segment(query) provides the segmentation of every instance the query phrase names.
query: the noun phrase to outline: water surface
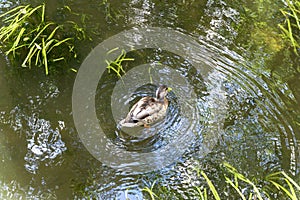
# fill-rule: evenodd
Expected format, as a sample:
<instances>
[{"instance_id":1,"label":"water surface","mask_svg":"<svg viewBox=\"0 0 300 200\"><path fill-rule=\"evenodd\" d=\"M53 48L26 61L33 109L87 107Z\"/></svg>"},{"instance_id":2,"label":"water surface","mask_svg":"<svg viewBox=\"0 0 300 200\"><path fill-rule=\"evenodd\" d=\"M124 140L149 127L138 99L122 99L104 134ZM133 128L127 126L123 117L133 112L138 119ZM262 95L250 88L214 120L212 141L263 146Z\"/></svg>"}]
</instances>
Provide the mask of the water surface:
<instances>
[{"instance_id":1,"label":"water surface","mask_svg":"<svg viewBox=\"0 0 300 200\"><path fill-rule=\"evenodd\" d=\"M173 29L194 38L202 48L191 52L191 57L199 62L199 66L194 66L190 59L159 49L133 50L127 54L136 61L126 63L127 74L123 77L130 87L128 91L124 90L123 98L117 106L131 105L140 97L154 93L156 83L135 87L134 81L125 77L139 76L134 73L134 67L145 64L145 69L151 69L149 78L172 84L173 90L168 97L170 101L170 106L166 120L149 129L154 136L144 139L137 139L118 130L116 123L123 113L115 119L109 104L114 88L120 81L114 74L104 73L98 85L95 101L97 105L97 116L106 135L114 144L127 151L147 153L161 148L189 131L195 133L195 140L178 160L165 168L149 173L131 175L102 164L89 153L78 136L72 117L72 89L77 74L70 72L46 76L41 69L14 69L2 51L0 55L0 149L1 155L0 178L0 199L54 199L79 199L91 197L101 199L141 199L149 197L140 190L156 180L159 186L178 192L178 196L186 199L195 197L189 188L203 184L196 176L192 169L196 167L202 168L220 189L225 185L217 178L222 176L219 165L226 160L246 175L260 177L275 171L284 170L299 181L300 155L300 118L299 59L294 56L291 49L285 47L276 27L282 20L279 10L283 5L281 1L260 3L248 1L233 4L229 1L183 1L177 2L143 1L101 2L92 0L88 1L52 1L48 3L48 18L58 22L68 17L60 11L66 5L83 18L73 19L79 21L84 18L84 29L92 40L77 43L78 60L70 63L62 63L63 67L78 69L90 50L106 39L124 30L149 26ZM7 1L0 1L0 8L17 4ZM210 70L208 75L201 72L200 67ZM21 1L22 4L32 3L36 6L37 1ZM174 69L178 77L175 82L172 78ZM219 110L223 113L221 118L214 114ZM204 145L207 137L211 143ZM208 148L210 153L204 155Z\"/></svg>"}]
</instances>

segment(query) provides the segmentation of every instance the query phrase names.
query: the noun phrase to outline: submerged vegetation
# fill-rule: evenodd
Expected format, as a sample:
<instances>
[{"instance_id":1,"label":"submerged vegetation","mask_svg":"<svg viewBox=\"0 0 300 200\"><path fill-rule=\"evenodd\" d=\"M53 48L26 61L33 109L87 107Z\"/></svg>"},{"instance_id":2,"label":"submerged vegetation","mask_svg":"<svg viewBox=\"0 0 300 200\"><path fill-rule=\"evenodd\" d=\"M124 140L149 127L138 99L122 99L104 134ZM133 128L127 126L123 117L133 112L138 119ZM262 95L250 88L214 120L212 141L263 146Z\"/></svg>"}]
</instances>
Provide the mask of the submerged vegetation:
<instances>
[{"instance_id":1,"label":"submerged vegetation","mask_svg":"<svg viewBox=\"0 0 300 200\"><path fill-rule=\"evenodd\" d=\"M134 58L127 58L126 55L126 51L123 49L118 57L113 61L109 60L105 60L106 64L107 62L107 68L109 74L111 71L111 70L119 77L117 78L121 78L122 74L125 74L125 71L122 64L125 61L134 61ZM110 54L115 51L119 49L120 48L116 48L111 50L106 54Z\"/></svg>"},{"instance_id":2,"label":"submerged vegetation","mask_svg":"<svg viewBox=\"0 0 300 200\"><path fill-rule=\"evenodd\" d=\"M293 1L286 0L285 2L287 6L287 8L281 9L281 13L284 15L285 19L284 24L279 24L279 26L282 31L284 36L288 39L292 46L296 54L299 55L300 41L300 1L298 0L291 0Z\"/></svg>"},{"instance_id":3,"label":"submerged vegetation","mask_svg":"<svg viewBox=\"0 0 300 200\"><path fill-rule=\"evenodd\" d=\"M205 200L212 199L219 200L227 198L232 199L237 199L237 198L245 200L248 199L256 199L260 200L278 198L276 199L288 198L293 200L297 200L300 196L300 185L283 171L272 173L263 178L263 181L256 178L250 179L245 176L241 173L237 171L234 167L227 163L223 163L220 170L224 171L223 181L225 184L225 189L222 191L217 187L204 171L199 169L195 169L198 180L203 179L204 183L202 186L196 186L188 189L192 195L192 193L200 199ZM157 181L154 181L151 186L143 188L143 192L148 195L150 199L154 200L157 199L165 199L166 196L181 199L182 197L175 191L170 190L162 186L157 185ZM275 194L277 196L271 196Z\"/></svg>"},{"instance_id":4,"label":"submerged vegetation","mask_svg":"<svg viewBox=\"0 0 300 200\"><path fill-rule=\"evenodd\" d=\"M16 7L0 15L3 25L0 30L1 47L5 50L6 55L13 61L16 59L22 61L21 67L25 67L40 66L44 67L45 74L48 75L49 71L49 64L55 62L67 59L71 57L76 57L76 54L74 50L74 37L64 37L64 28L67 26L60 24L60 25L45 19L45 4L33 7L29 5ZM82 30L73 26L73 32L82 31Z\"/></svg>"}]
</instances>

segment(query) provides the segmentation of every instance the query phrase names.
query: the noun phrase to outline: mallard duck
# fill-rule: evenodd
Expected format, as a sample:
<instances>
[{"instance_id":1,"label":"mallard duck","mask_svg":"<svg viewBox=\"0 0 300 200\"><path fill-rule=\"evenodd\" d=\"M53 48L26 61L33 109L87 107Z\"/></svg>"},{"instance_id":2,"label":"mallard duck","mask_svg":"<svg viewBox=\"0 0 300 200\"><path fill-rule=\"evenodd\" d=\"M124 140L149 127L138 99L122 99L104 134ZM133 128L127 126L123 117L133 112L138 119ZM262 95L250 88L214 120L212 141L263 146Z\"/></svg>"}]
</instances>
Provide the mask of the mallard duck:
<instances>
[{"instance_id":1,"label":"mallard duck","mask_svg":"<svg viewBox=\"0 0 300 200\"><path fill-rule=\"evenodd\" d=\"M156 93L156 97L152 97L148 96L144 97L141 99L135 104L133 106L127 115L125 119L121 120L120 123L119 123L121 127L137 127L139 126L150 127L149 125L154 123L165 117L168 106L168 101L166 97L167 93L172 90L165 85L162 85L157 88Z\"/></svg>"}]
</instances>

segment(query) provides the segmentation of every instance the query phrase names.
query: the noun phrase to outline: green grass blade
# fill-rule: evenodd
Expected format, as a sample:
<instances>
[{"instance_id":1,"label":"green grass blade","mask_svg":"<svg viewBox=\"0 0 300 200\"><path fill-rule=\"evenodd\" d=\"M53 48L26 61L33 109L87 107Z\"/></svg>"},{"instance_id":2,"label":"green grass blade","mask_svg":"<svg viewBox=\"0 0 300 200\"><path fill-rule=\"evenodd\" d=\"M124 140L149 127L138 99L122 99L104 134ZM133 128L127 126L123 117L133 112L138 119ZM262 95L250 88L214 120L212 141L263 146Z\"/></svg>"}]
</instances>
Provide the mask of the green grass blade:
<instances>
[{"instance_id":1,"label":"green grass blade","mask_svg":"<svg viewBox=\"0 0 300 200\"><path fill-rule=\"evenodd\" d=\"M45 44L45 49L48 54L50 52L47 52L47 51L51 45L51 44L57 40L53 39L49 41Z\"/></svg>"},{"instance_id":2,"label":"green grass blade","mask_svg":"<svg viewBox=\"0 0 300 200\"><path fill-rule=\"evenodd\" d=\"M285 181L288 185L290 189L292 197L292 200L297 200L296 194L294 188L290 182L289 183L288 179L285 179Z\"/></svg>"},{"instance_id":3,"label":"green grass blade","mask_svg":"<svg viewBox=\"0 0 300 200\"><path fill-rule=\"evenodd\" d=\"M253 187L254 192L257 194L257 197L259 200L263 200L260 193L259 189L255 186L255 184L243 175L238 172L234 167L227 163L222 164L227 168L227 170L235 176L237 176L238 179L243 181L249 184Z\"/></svg>"},{"instance_id":4,"label":"green grass blade","mask_svg":"<svg viewBox=\"0 0 300 200\"><path fill-rule=\"evenodd\" d=\"M36 54L36 59L35 64L37 67L39 60L40 62L40 57L41 49L38 49L37 53Z\"/></svg>"},{"instance_id":5,"label":"green grass blade","mask_svg":"<svg viewBox=\"0 0 300 200\"><path fill-rule=\"evenodd\" d=\"M121 63L116 63L117 68L118 72L122 72L125 73L125 69L124 71L122 64L121 66Z\"/></svg>"},{"instance_id":6,"label":"green grass blade","mask_svg":"<svg viewBox=\"0 0 300 200\"><path fill-rule=\"evenodd\" d=\"M39 9L42 7L40 6L38 6L34 8L27 8L29 9L22 11L24 12L20 12L20 16L22 13L22 15L18 20L18 22L22 23L26 21L29 17Z\"/></svg>"},{"instance_id":7,"label":"green grass blade","mask_svg":"<svg viewBox=\"0 0 300 200\"><path fill-rule=\"evenodd\" d=\"M27 47L29 45L25 44L24 44L17 46L15 49L16 52L19 48L20 49L24 47ZM5 51L6 55L8 55L8 52L10 49L6 52Z\"/></svg>"},{"instance_id":8,"label":"green grass blade","mask_svg":"<svg viewBox=\"0 0 300 200\"><path fill-rule=\"evenodd\" d=\"M121 59L124 55L123 50L122 52L117 58L115 61L116 62L120 62ZM125 53L125 55L126 55L126 54Z\"/></svg>"},{"instance_id":9,"label":"green grass blade","mask_svg":"<svg viewBox=\"0 0 300 200\"><path fill-rule=\"evenodd\" d=\"M273 179L279 179L278 175L281 175L282 174L281 170L280 172L276 172L268 175L266 176L266 180Z\"/></svg>"},{"instance_id":10,"label":"green grass blade","mask_svg":"<svg viewBox=\"0 0 300 200\"><path fill-rule=\"evenodd\" d=\"M110 70L110 69L114 71L117 75L119 77L121 77L121 75L118 70L113 67L111 65L109 66L108 67L109 72Z\"/></svg>"},{"instance_id":11,"label":"green grass blade","mask_svg":"<svg viewBox=\"0 0 300 200\"><path fill-rule=\"evenodd\" d=\"M51 33L46 40L46 41L52 39L58 29L62 27L60 26L59 26L55 27L55 28Z\"/></svg>"},{"instance_id":12,"label":"green grass blade","mask_svg":"<svg viewBox=\"0 0 300 200\"><path fill-rule=\"evenodd\" d=\"M18 10L20 10L24 8L28 8L30 6L28 5L26 6L19 6L12 9L0 15L0 18L5 17L3 16L9 15L9 14L14 12Z\"/></svg>"},{"instance_id":13,"label":"green grass blade","mask_svg":"<svg viewBox=\"0 0 300 200\"><path fill-rule=\"evenodd\" d=\"M8 40L15 32L20 26L19 24L14 24L13 26L9 27L8 26L8 31L7 29L5 37L2 42L4 42Z\"/></svg>"},{"instance_id":14,"label":"green grass blade","mask_svg":"<svg viewBox=\"0 0 300 200\"><path fill-rule=\"evenodd\" d=\"M243 176L242 177L244 178L238 178L241 180L249 184L253 187L254 192L256 193L259 200L263 200L263 197L262 199L261 194L259 190L253 182Z\"/></svg>"},{"instance_id":15,"label":"green grass blade","mask_svg":"<svg viewBox=\"0 0 300 200\"><path fill-rule=\"evenodd\" d=\"M283 176L287 179L289 180L287 181L290 181L297 189L298 190L300 191L300 187L299 184L298 184L291 178L283 171L281 172Z\"/></svg>"},{"instance_id":16,"label":"green grass blade","mask_svg":"<svg viewBox=\"0 0 300 200\"><path fill-rule=\"evenodd\" d=\"M42 30L39 31L39 32L29 45L30 46L32 46L39 37L43 32L43 31L49 27L50 25L54 25L54 23L50 22L44 26Z\"/></svg>"},{"instance_id":17,"label":"green grass blade","mask_svg":"<svg viewBox=\"0 0 300 200\"><path fill-rule=\"evenodd\" d=\"M289 33L287 29L285 28L280 24L278 25L280 28L284 33L287 38L289 34Z\"/></svg>"},{"instance_id":18,"label":"green grass blade","mask_svg":"<svg viewBox=\"0 0 300 200\"><path fill-rule=\"evenodd\" d=\"M155 197L158 197L153 191L154 186L156 182L157 181L154 181L151 186L151 188L147 187L146 187L141 190L147 192L150 196L151 200L155 200Z\"/></svg>"},{"instance_id":19,"label":"green grass blade","mask_svg":"<svg viewBox=\"0 0 300 200\"><path fill-rule=\"evenodd\" d=\"M21 15L21 9L18 11L17 11L14 13L8 16L4 16L6 17L2 20L4 23L8 23L12 24L10 23L14 21L16 22L19 21L19 16ZM22 10L26 10L28 8L23 8ZM9 13L4 13L4 15L8 14ZM27 5L26 7L28 7ZM0 18L2 18L1 16Z\"/></svg>"},{"instance_id":20,"label":"green grass blade","mask_svg":"<svg viewBox=\"0 0 300 200\"><path fill-rule=\"evenodd\" d=\"M119 47L115 47L117 48L114 48L110 50L106 53L107 55L119 49Z\"/></svg>"},{"instance_id":21,"label":"green grass blade","mask_svg":"<svg viewBox=\"0 0 300 200\"><path fill-rule=\"evenodd\" d=\"M29 63L28 61L29 65L30 67L31 65L31 63L32 57L36 55L36 52L39 50L36 48L35 47L33 52L32 52L30 57L29 58Z\"/></svg>"},{"instance_id":22,"label":"green grass blade","mask_svg":"<svg viewBox=\"0 0 300 200\"><path fill-rule=\"evenodd\" d=\"M132 58L123 58L122 61L134 61L136 59Z\"/></svg>"},{"instance_id":23,"label":"green grass blade","mask_svg":"<svg viewBox=\"0 0 300 200\"><path fill-rule=\"evenodd\" d=\"M214 186L210 180L207 176L203 171L200 172L201 174L205 179L209 187L213 194L215 199L218 200L220 200L219 194L218 193Z\"/></svg>"},{"instance_id":24,"label":"green grass blade","mask_svg":"<svg viewBox=\"0 0 300 200\"><path fill-rule=\"evenodd\" d=\"M51 46L49 50L46 52L48 53L55 47L56 47L70 40L72 40L72 38L67 38L65 39L60 41Z\"/></svg>"},{"instance_id":25,"label":"green grass blade","mask_svg":"<svg viewBox=\"0 0 300 200\"><path fill-rule=\"evenodd\" d=\"M31 12L29 12L24 15L25 17L26 18L30 16L36 11L42 7L42 5L40 5L34 8L31 8L30 11ZM28 10L29 10L29 9L28 8Z\"/></svg>"},{"instance_id":26,"label":"green grass blade","mask_svg":"<svg viewBox=\"0 0 300 200\"><path fill-rule=\"evenodd\" d=\"M73 68L70 69L70 70L76 73L77 73L77 70Z\"/></svg>"},{"instance_id":27,"label":"green grass blade","mask_svg":"<svg viewBox=\"0 0 300 200\"><path fill-rule=\"evenodd\" d=\"M69 38L61 40L56 37L58 30L64 25L57 25L54 23L45 21L46 13L45 3L32 8L31 5L16 7L0 15L0 19L4 25L0 29L0 35L1 47L7 48L5 54L13 54L14 57L19 55L21 58L26 53L22 62L22 67L30 67L32 62L35 61L36 65L41 64L45 66L45 73L48 74L49 72L48 66L50 61L58 61L63 60L66 53L73 54L74 45L66 41L73 40ZM67 43L62 48L69 48L70 51L65 52L57 58L52 58L56 55L49 55L48 53L54 48L59 46L64 43ZM77 26L79 28L71 31L84 31Z\"/></svg>"},{"instance_id":28,"label":"green grass blade","mask_svg":"<svg viewBox=\"0 0 300 200\"><path fill-rule=\"evenodd\" d=\"M200 188L197 186L195 186L195 188L199 195L201 200L206 200L204 197L204 195Z\"/></svg>"},{"instance_id":29,"label":"green grass blade","mask_svg":"<svg viewBox=\"0 0 300 200\"><path fill-rule=\"evenodd\" d=\"M286 19L284 24L286 25L287 29L286 29L281 25L279 26L280 28L283 32L290 42L292 47L293 47L295 54L298 55L298 50L296 49L300 47L299 40L300 39L298 34L295 34L298 29L299 32L300 28L300 22L299 18L300 14L300 1L296 0L297 1L291 0L293 1L285 1L286 5L287 3L288 8L280 10L283 15Z\"/></svg>"},{"instance_id":30,"label":"green grass blade","mask_svg":"<svg viewBox=\"0 0 300 200\"><path fill-rule=\"evenodd\" d=\"M42 7L42 12L41 19L41 23L44 23L45 17L45 5L43 2Z\"/></svg>"},{"instance_id":31,"label":"green grass blade","mask_svg":"<svg viewBox=\"0 0 300 200\"><path fill-rule=\"evenodd\" d=\"M44 37L43 39L42 37L42 51L43 63L45 68L45 72L47 76L49 72L48 69L48 63L46 50Z\"/></svg>"},{"instance_id":32,"label":"green grass blade","mask_svg":"<svg viewBox=\"0 0 300 200\"><path fill-rule=\"evenodd\" d=\"M28 65L30 66L26 66L26 64L28 61L30 57L33 57L31 55L33 52L35 48L35 46L32 46L29 51L27 55L22 64L22 67L29 67L29 68L32 66Z\"/></svg>"},{"instance_id":33,"label":"green grass blade","mask_svg":"<svg viewBox=\"0 0 300 200\"><path fill-rule=\"evenodd\" d=\"M288 35L293 45L294 47L295 45L295 41L293 35L291 24L289 19L287 19L288 31Z\"/></svg>"},{"instance_id":34,"label":"green grass blade","mask_svg":"<svg viewBox=\"0 0 300 200\"><path fill-rule=\"evenodd\" d=\"M141 190L144 191L148 193L151 199L151 200L155 200L155 196L156 198L157 196L150 188L146 187Z\"/></svg>"},{"instance_id":35,"label":"green grass blade","mask_svg":"<svg viewBox=\"0 0 300 200\"><path fill-rule=\"evenodd\" d=\"M229 178L225 176L226 183L229 183L238 193L243 200L246 200L246 198L237 186L237 185L232 182Z\"/></svg>"},{"instance_id":36,"label":"green grass blade","mask_svg":"<svg viewBox=\"0 0 300 200\"><path fill-rule=\"evenodd\" d=\"M284 187L278 183L272 180L269 180L269 182L273 184L276 188L280 190L280 189L291 198L292 198L292 194Z\"/></svg>"},{"instance_id":37,"label":"green grass blade","mask_svg":"<svg viewBox=\"0 0 300 200\"><path fill-rule=\"evenodd\" d=\"M54 59L51 61L55 62L60 61L66 59L63 57L61 57L59 58Z\"/></svg>"},{"instance_id":38,"label":"green grass blade","mask_svg":"<svg viewBox=\"0 0 300 200\"><path fill-rule=\"evenodd\" d=\"M252 191L249 195L249 196L248 200L256 199L257 198L253 198L253 194Z\"/></svg>"},{"instance_id":39,"label":"green grass blade","mask_svg":"<svg viewBox=\"0 0 300 200\"><path fill-rule=\"evenodd\" d=\"M21 29L12 47L13 49L13 55L15 58L15 49L16 49L23 34L25 30L25 28L21 28Z\"/></svg>"}]
</instances>

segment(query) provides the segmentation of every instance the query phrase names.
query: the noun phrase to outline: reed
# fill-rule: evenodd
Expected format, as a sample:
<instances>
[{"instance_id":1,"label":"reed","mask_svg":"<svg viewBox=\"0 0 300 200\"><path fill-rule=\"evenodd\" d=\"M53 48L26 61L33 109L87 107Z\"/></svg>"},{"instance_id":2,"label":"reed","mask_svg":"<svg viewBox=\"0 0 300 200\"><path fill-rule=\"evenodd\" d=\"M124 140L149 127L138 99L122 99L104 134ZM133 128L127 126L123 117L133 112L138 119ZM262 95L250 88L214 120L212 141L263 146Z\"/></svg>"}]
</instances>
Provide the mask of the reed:
<instances>
[{"instance_id":1,"label":"reed","mask_svg":"<svg viewBox=\"0 0 300 200\"><path fill-rule=\"evenodd\" d=\"M198 196L198 198L202 200L215 199L215 200L226 199L235 197L243 200L252 199L256 199L260 200L267 199L272 199L271 196L283 197L285 199L297 200L300 195L300 185L283 171L279 172L272 173L260 180L259 178L254 178L250 179L245 176L239 172L234 167L227 163L224 163L220 166L225 169L224 178L220 181L224 181L225 186L228 190L225 194L216 184L215 186L213 182L204 171L198 168L193 168L196 170L198 179L204 179L205 183L199 186L187 189L193 197ZM156 181L149 187L145 187L142 191L150 196L151 200L162 199L165 195L161 192L164 192ZM169 197L175 197L179 199L184 198L173 191L167 191Z\"/></svg>"},{"instance_id":2,"label":"reed","mask_svg":"<svg viewBox=\"0 0 300 200\"><path fill-rule=\"evenodd\" d=\"M300 47L300 35L299 37L300 31L300 1L298 0L286 0L285 3L288 6L285 8L280 10L283 15L285 19L284 23L278 25L281 30L284 37L288 39L292 46L296 55L299 55L298 51Z\"/></svg>"},{"instance_id":3,"label":"reed","mask_svg":"<svg viewBox=\"0 0 300 200\"><path fill-rule=\"evenodd\" d=\"M105 60L106 64L107 62L107 68L109 74L112 70L120 79L125 73L125 71L123 67L123 62L126 61L134 61L134 58L127 58L126 55L126 51L123 49L120 54L116 59L112 61L113 60ZM111 54L113 52L118 50L120 48L116 48L107 52L107 54Z\"/></svg>"},{"instance_id":4,"label":"reed","mask_svg":"<svg viewBox=\"0 0 300 200\"><path fill-rule=\"evenodd\" d=\"M154 199L158 197L153 191L153 189L155 185L156 181L154 181L151 185L151 187L146 187L141 190L144 191L148 193L151 199L152 200L156 200Z\"/></svg>"},{"instance_id":5,"label":"reed","mask_svg":"<svg viewBox=\"0 0 300 200\"><path fill-rule=\"evenodd\" d=\"M59 25L50 21L46 21L45 16L45 4L33 7L29 5L16 7L0 15L3 25L0 29L0 34L1 48L5 50L6 55L10 57L12 61L17 60L21 60L21 66L30 68L33 66L43 66L46 75L49 75L49 64L55 62L61 61L66 59L66 57L76 57L76 55L73 51L74 47L73 41L74 39L70 37L64 38L63 34L64 25Z\"/></svg>"},{"instance_id":6,"label":"reed","mask_svg":"<svg viewBox=\"0 0 300 200\"><path fill-rule=\"evenodd\" d=\"M283 171L278 172L274 173L273 173L267 176L266 179L267 181L273 185L279 190L286 194L289 198L293 200L297 200L300 195L300 187L298 183L297 183ZM283 186L286 184L288 187L288 188Z\"/></svg>"},{"instance_id":7,"label":"reed","mask_svg":"<svg viewBox=\"0 0 300 200\"><path fill-rule=\"evenodd\" d=\"M233 178L232 179L227 177L225 174L225 177L226 183L233 187L238 193L238 194L242 199L246 199L244 194L243 193L241 188L239 188L239 181L241 181L252 187L252 191L249 192L249 196L247 199L251 199L252 196L255 196L256 199L263 200L262 195L263 191L259 190L259 188L254 182L247 178L242 174L237 171L234 167L227 163L225 163L223 164L226 169Z\"/></svg>"}]
</instances>

